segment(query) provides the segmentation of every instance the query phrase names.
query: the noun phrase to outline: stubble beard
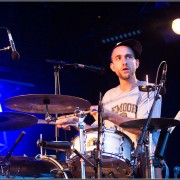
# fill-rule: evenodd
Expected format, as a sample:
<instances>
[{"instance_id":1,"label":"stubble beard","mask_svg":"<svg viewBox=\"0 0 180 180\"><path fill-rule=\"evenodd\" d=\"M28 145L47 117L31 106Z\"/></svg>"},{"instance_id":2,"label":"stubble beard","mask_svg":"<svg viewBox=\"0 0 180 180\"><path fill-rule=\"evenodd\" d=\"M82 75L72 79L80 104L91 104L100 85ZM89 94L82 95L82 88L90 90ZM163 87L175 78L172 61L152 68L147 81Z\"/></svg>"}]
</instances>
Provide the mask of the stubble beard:
<instances>
[{"instance_id":1,"label":"stubble beard","mask_svg":"<svg viewBox=\"0 0 180 180\"><path fill-rule=\"evenodd\" d=\"M124 80L128 80L135 75L134 74L132 71L131 73L125 74L119 73L119 78Z\"/></svg>"}]
</instances>

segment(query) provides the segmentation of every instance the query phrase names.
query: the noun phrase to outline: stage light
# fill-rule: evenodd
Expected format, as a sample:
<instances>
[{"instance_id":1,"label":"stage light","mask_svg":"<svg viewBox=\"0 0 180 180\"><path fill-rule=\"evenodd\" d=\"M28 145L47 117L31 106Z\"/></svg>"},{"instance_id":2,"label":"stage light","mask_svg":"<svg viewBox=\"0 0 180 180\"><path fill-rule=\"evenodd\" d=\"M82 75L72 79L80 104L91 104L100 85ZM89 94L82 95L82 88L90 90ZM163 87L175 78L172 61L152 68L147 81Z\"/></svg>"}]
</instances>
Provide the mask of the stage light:
<instances>
[{"instance_id":1,"label":"stage light","mask_svg":"<svg viewBox=\"0 0 180 180\"><path fill-rule=\"evenodd\" d=\"M175 33L179 35L180 35L180 18L176 18L178 19L173 20L172 24L172 28Z\"/></svg>"},{"instance_id":2,"label":"stage light","mask_svg":"<svg viewBox=\"0 0 180 180\"><path fill-rule=\"evenodd\" d=\"M141 32L138 28L137 30L130 31L126 33L124 33L117 35L109 37L106 37L101 40L102 43L104 44L113 42L118 40L122 40L127 38L131 38L132 36L136 36L141 34Z\"/></svg>"}]
</instances>

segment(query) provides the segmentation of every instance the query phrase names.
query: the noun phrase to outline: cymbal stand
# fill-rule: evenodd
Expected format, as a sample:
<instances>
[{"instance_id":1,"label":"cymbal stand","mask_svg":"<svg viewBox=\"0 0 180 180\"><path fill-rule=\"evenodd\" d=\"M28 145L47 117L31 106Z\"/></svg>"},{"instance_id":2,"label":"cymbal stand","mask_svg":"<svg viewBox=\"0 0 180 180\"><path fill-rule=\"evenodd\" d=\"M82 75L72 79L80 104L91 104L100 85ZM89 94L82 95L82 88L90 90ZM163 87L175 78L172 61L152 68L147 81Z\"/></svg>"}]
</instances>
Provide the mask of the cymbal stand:
<instances>
[{"instance_id":1,"label":"cymbal stand","mask_svg":"<svg viewBox=\"0 0 180 180\"><path fill-rule=\"evenodd\" d=\"M87 115L82 112L84 111L79 111L78 109L76 110L75 111L76 114L78 112L79 121L77 125L78 125L79 130L80 134L80 139L79 137L80 143L80 151L83 156L86 154L85 149L85 143L84 128L84 120ZM82 179L86 179L85 164L85 162L83 158L80 159L81 165L81 177Z\"/></svg>"},{"instance_id":2,"label":"cymbal stand","mask_svg":"<svg viewBox=\"0 0 180 180\"><path fill-rule=\"evenodd\" d=\"M152 116L153 111L157 100L160 98L159 94L163 83L160 83L162 84L158 86L154 99L154 100L149 113L148 116L146 123L142 131L142 133L140 139L138 141L137 146L134 152L133 157L136 158L137 158L140 151L141 151L144 140L146 135L148 131ZM149 167L148 178L155 179L154 168L154 164L153 166L154 162L153 163L154 159L154 153L152 151L152 134L150 133L148 134L149 138L149 158L148 156L149 160Z\"/></svg>"},{"instance_id":3,"label":"cymbal stand","mask_svg":"<svg viewBox=\"0 0 180 180\"><path fill-rule=\"evenodd\" d=\"M96 175L98 179L102 178L102 170L101 155L101 143L100 138L102 131L103 122L102 115L103 108L102 103L102 95L101 91L99 97L98 112L98 131L97 146L97 156L95 156L97 171L97 175Z\"/></svg>"}]
</instances>

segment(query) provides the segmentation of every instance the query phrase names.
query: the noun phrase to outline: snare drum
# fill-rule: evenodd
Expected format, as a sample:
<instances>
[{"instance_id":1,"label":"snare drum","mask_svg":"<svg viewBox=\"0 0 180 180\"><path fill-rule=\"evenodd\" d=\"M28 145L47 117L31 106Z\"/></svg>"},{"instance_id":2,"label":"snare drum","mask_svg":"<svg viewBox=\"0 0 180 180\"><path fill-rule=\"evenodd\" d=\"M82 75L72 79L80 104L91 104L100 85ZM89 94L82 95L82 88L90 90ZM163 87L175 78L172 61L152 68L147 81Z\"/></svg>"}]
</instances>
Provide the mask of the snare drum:
<instances>
[{"instance_id":1,"label":"snare drum","mask_svg":"<svg viewBox=\"0 0 180 180\"><path fill-rule=\"evenodd\" d=\"M112 176L113 177L127 177L129 174L129 167L131 158L132 142L128 136L123 133L119 131L115 131L111 129L104 128L102 134L100 138L101 146L101 152L102 158L101 158L103 173L107 178ZM97 147L97 139L98 133L97 128L93 129L89 129L84 131L85 141L84 143L85 145L86 158L93 163L95 163L94 156L94 151ZM74 153L72 153L69 157L70 168L72 169L73 176L79 178L81 177L80 170L81 170L80 161L79 157ZM78 136L72 141L74 148L80 152L80 137ZM87 163L86 164L86 176L92 178L92 173L94 172L93 168L89 167Z\"/></svg>"}]
</instances>

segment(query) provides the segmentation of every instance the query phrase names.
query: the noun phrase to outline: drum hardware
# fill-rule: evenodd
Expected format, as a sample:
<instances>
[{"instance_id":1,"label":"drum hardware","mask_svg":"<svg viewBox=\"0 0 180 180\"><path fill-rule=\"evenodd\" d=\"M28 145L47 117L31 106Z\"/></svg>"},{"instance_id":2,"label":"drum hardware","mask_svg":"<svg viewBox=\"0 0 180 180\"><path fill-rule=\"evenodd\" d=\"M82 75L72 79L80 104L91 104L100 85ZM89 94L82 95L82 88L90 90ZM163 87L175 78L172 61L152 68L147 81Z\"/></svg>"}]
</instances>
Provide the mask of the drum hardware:
<instances>
[{"instance_id":1,"label":"drum hardware","mask_svg":"<svg viewBox=\"0 0 180 180\"><path fill-rule=\"evenodd\" d=\"M67 179L68 179L68 175L67 173L71 172L67 169L66 169L58 162L53 158L51 156L43 155L38 155L34 158L37 160L42 161L40 160L50 161L58 167L56 168L52 168L50 169L50 173L54 175L55 178L63 178L59 175L63 174L64 178Z\"/></svg>"},{"instance_id":2,"label":"drum hardware","mask_svg":"<svg viewBox=\"0 0 180 180\"><path fill-rule=\"evenodd\" d=\"M85 144L84 133L83 135L84 131L84 120L87 115L83 113L83 111L78 108L75 110L75 114L79 117L79 121L77 125L79 129L80 135L80 151L82 155L85 155L86 151L85 153L85 149L84 142ZM86 178L86 175L85 162L83 157L81 160L80 158L81 166L81 178L84 179Z\"/></svg>"},{"instance_id":3,"label":"drum hardware","mask_svg":"<svg viewBox=\"0 0 180 180\"><path fill-rule=\"evenodd\" d=\"M96 167L93 163L86 158L85 159L85 155L84 157L79 151L77 151L74 147L73 152L76 154L86 162L93 168L95 169Z\"/></svg>"},{"instance_id":4,"label":"drum hardware","mask_svg":"<svg viewBox=\"0 0 180 180\"><path fill-rule=\"evenodd\" d=\"M40 154L35 157L36 160L40 160L44 159L49 161L49 160L53 162L58 168L56 168L50 169L50 174L52 174L55 176L53 177L62 178L60 175L63 173L64 178L67 179L68 179L68 174L66 173L70 173L70 170L68 169L63 168L63 166L55 160L58 157L50 155L46 155L46 151L45 150L45 155L43 155L43 149L49 149L59 151L71 151L72 143L67 141L43 141L42 136L42 134L40 134L40 138L41 139L37 140L37 146L40 147Z\"/></svg>"},{"instance_id":5,"label":"drum hardware","mask_svg":"<svg viewBox=\"0 0 180 180\"><path fill-rule=\"evenodd\" d=\"M101 158L102 158L101 154L102 142L100 142L100 136L102 135L103 131L103 127L104 127L102 115L103 109L102 98L102 94L100 91L99 96L98 111L98 132L97 136L98 134L97 139L97 156L95 156L96 158L95 157L96 163L97 171L95 178L97 175L97 179L98 177L99 179L103 177L102 167L102 163Z\"/></svg>"},{"instance_id":6,"label":"drum hardware","mask_svg":"<svg viewBox=\"0 0 180 180\"><path fill-rule=\"evenodd\" d=\"M21 134L20 134L11 148L4 158L2 160L0 163L2 174L2 175L7 177L8 179L10 176L10 164L11 166L9 159L12 154L12 153L23 137L26 133L23 131L22 130Z\"/></svg>"},{"instance_id":7,"label":"drum hardware","mask_svg":"<svg viewBox=\"0 0 180 180\"><path fill-rule=\"evenodd\" d=\"M143 126L142 132L139 140L138 141L137 146L133 154L133 158L138 158L138 154L142 151L142 147L144 142L145 137L148 135L148 146L145 147L148 148L148 155L145 156L148 157L148 162L146 171L147 171L146 179L147 178L155 179L154 162L154 154L152 146L152 129L149 129L149 128L151 121L152 115L156 102L160 97L160 91L162 87L163 89L166 80L167 66L167 65L166 61L162 61L160 65L163 63L164 63L162 75L159 86L157 86L157 90L155 94L153 103L149 111L149 91L147 91L148 103L148 117L146 121L145 126ZM148 82L148 78L146 75L147 81L147 85L149 85ZM156 78L155 85L157 85L157 76ZM151 89L146 88L149 90ZM159 72L159 67L158 70Z\"/></svg>"},{"instance_id":8,"label":"drum hardware","mask_svg":"<svg viewBox=\"0 0 180 180\"><path fill-rule=\"evenodd\" d=\"M62 151L71 151L72 149L72 143L67 141L42 141L38 140L37 142L37 146L40 147L45 148L43 149L48 149Z\"/></svg>"},{"instance_id":9,"label":"drum hardware","mask_svg":"<svg viewBox=\"0 0 180 180\"><path fill-rule=\"evenodd\" d=\"M94 164L92 163L84 156L78 151L74 148L72 147L72 143L67 141L44 141L38 140L37 142L37 146L41 148L55 150L60 151L64 151L69 152L71 151L75 153L76 154L85 161L91 166L94 168L95 168ZM41 155L43 154L41 149Z\"/></svg>"},{"instance_id":10,"label":"drum hardware","mask_svg":"<svg viewBox=\"0 0 180 180\"><path fill-rule=\"evenodd\" d=\"M12 156L9 158L10 166L10 179L49 179L60 178L65 179L72 178L72 175L68 168L67 169L67 164L64 164L56 160L54 157L45 155L38 155L35 157L30 157L16 156ZM3 158L4 160L4 156L0 156L0 162ZM0 178L6 179L5 178L1 176Z\"/></svg>"},{"instance_id":11,"label":"drum hardware","mask_svg":"<svg viewBox=\"0 0 180 180\"><path fill-rule=\"evenodd\" d=\"M140 91L145 92L155 91L155 86L153 85L147 85L145 86L138 86Z\"/></svg>"}]
</instances>

